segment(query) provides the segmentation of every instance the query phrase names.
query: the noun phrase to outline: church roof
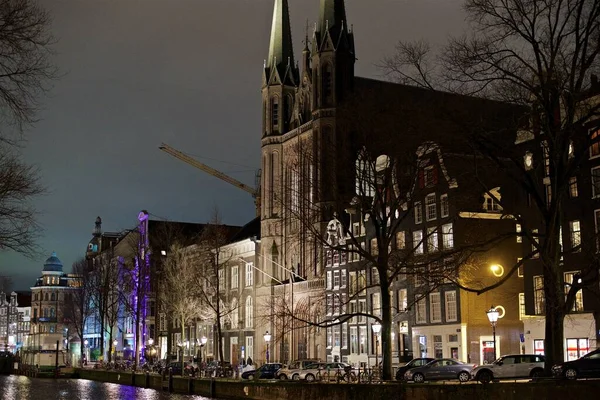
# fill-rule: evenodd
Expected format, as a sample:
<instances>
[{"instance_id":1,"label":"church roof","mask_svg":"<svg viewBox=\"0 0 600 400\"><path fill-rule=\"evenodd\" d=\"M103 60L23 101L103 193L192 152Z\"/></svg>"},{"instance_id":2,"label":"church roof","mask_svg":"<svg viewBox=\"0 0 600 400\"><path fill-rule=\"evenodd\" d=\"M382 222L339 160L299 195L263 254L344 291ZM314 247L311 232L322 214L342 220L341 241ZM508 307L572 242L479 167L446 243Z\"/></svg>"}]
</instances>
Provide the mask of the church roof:
<instances>
[{"instance_id":1,"label":"church roof","mask_svg":"<svg viewBox=\"0 0 600 400\"><path fill-rule=\"evenodd\" d=\"M52 252L51 256L45 261L44 266L42 272L63 272L63 265L59 258L57 256L56 252Z\"/></svg>"}]
</instances>

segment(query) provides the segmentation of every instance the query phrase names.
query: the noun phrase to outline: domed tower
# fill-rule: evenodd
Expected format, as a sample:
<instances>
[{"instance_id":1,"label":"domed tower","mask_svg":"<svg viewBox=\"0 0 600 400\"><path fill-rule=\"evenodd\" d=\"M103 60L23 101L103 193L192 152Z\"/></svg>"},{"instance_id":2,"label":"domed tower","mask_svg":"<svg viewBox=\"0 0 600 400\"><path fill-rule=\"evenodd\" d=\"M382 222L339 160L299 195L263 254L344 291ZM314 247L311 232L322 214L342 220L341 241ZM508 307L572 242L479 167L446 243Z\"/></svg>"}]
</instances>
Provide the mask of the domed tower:
<instances>
[{"instance_id":1,"label":"domed tower","mask_svg":"<svg viewBox=\"0 0 600 400\"><path fill-rule=\"evenodd\" d=\"M42 275L59 275L59 276L63 274L63 264L57 256L56 252L52 252L51 256L45 261L42 271Z\"/></svg>"}]
</instances>

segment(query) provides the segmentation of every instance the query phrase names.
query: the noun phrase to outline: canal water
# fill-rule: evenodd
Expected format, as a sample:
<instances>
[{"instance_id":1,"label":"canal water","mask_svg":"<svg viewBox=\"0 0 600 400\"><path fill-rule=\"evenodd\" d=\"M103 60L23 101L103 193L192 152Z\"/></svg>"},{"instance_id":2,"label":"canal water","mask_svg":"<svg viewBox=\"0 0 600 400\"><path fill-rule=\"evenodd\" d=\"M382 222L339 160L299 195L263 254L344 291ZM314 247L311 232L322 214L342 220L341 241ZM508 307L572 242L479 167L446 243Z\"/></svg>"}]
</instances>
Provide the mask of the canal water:
<instances>
[{"instance_id":1,"label":"canal water","mask_svg":"<svg viewBox=\"0 0 600 400\"><path fill-rule=\"evenodd\" d=\"M109 383L105 383L79 379L43 379L12 375L10 376L0 375L0 399L7 400L122 400L210 400L205 397L174 394L159 391Z\"/></svg>"}]
</instances>

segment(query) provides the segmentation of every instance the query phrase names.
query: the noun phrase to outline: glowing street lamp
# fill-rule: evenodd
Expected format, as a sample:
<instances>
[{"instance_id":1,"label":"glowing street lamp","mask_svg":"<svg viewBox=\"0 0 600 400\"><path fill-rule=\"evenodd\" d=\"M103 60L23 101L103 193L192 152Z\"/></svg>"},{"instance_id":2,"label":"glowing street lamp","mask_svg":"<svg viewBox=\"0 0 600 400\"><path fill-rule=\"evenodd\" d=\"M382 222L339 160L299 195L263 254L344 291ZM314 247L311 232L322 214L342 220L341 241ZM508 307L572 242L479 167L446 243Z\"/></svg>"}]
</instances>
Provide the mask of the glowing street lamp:
<instances>
[{"instance_id":1,"label":"glowing street lamp","mask_svg":"<svg viewBox=\"0 0 600 400\"><path fill-rule=\"evenodd\" d=\"M266 362L269 363L269 343L271 339L271 335L267 330L264 335L264 339L266 343Z\"/></svg>"},{"instance_id":2,"label":"glowing street lamp","mask_svg":"<svg viewBox=\"0 0 600 400\"><path fill-rule=\"evenodd\" d=\"M379 338L379 334L381 330L381 325L377 322L371 326L373 332L375 336L375 362L376 368L378 368L378 354Z\"/></svg>"},{"instance_id":3,"label":"glowing street lamp","mask_svg":"<svg viewBox=\"0 0 600 400\"><path fill-rule=\"evenodd\" d=\"M497 357L496 350L496 325L499 317L499 313L497 309L492 305L490 309L486 313L493 330L493 357L495 361Z\"/></svg>"}]
</instances>

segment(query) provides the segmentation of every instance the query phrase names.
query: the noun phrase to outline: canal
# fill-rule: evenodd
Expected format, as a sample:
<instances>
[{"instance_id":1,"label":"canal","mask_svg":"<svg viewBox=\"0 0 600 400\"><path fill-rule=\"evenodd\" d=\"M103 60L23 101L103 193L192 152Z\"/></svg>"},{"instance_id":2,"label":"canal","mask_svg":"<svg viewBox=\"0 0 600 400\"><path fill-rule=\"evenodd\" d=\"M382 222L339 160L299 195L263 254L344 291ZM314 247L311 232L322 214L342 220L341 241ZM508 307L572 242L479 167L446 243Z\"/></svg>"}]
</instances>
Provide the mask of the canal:
<instances>
[{"instance_id":1,"label":"canal","mask_svg":"<svg viewBox=\"0 0 600 400\"><path fill-rule=\"evenodd\" d=\"M105 383L79 379L43 379L12 375L10 376L0 375L0 399L6 400L89 400L210 400L205 397L174 394L159 391L109 383Z\"/></svg>"}]
</instances>

